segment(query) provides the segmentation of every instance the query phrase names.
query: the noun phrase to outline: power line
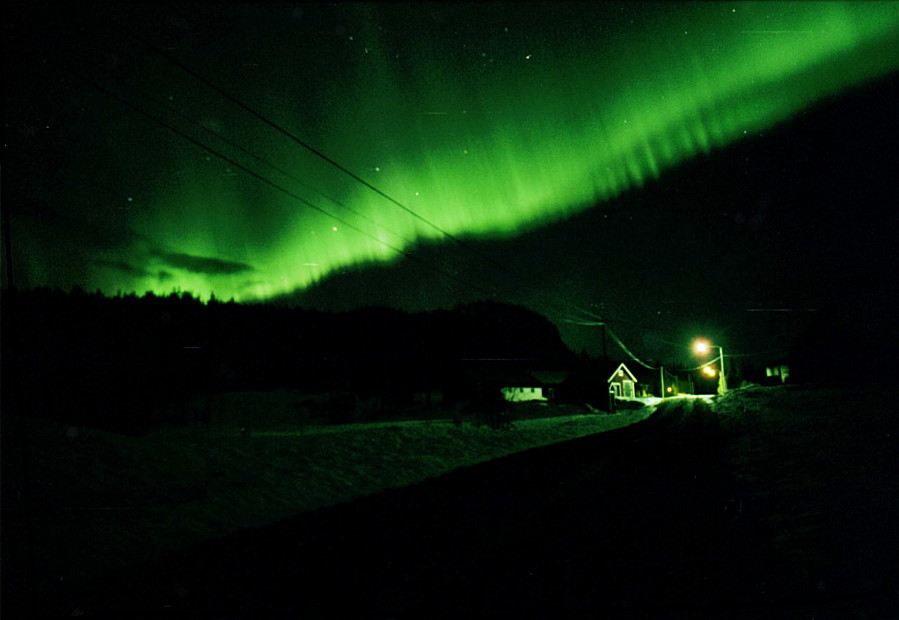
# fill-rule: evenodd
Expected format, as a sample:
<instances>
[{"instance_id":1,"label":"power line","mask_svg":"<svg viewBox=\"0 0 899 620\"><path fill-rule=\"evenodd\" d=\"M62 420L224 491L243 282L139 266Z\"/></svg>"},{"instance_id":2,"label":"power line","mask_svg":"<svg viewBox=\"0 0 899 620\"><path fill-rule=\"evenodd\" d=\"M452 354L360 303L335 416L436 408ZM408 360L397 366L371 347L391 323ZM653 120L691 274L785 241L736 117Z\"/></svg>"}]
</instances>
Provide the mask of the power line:
<instances>
[{"instance_id":1,"label":"power line","mask_svg":"<svg viewBox=\"0 0 899 620\"><path fill-rule=\"evenodd\" d=\"M199 73L195 71L174 57L133 32L127 33L156 53L162 56L171 63L189 74L219 94L267 125L353 179L387 200L392 204L460 245L467 246L465 242L403 204L345 167L253 108L244 103ZM491 257L481 256L494 262Z\"/></svg>"},{"instance_id":2,"label":"power line","mask_svg":"<svg viewBox=\"0 0 899 620\"><path fill-rule=\"evenodd\" d=\"M362 184L411 216L417 219L456 243L472 252L480 258L488 261L522 280L523 276L506 265L479 251L466 242L437 225L354 173L300 138L232 95L198 72L189 67L168 53L133 32L127 33L148 48L204 84L220 95L278 132L339 170L357 182ZM563 304L579 310L578 306L570 302L563 300Z\"/></svg>"},{"instance_id":3,"label":"power line","mask_svg":"<svg viewBox=\"0 0 899 620\"><path fill-rule=\"evenodd\" d=\"M661 367L652 366L644 362L633 354L630 350L611 329L606 321L591 322L565 319L566 321L575 324L587 326L603 326L608 334L612 337L613 341L628 355L630 359L648 369L655 370L659 370Z\"/></svg>"},{"instance_id":4,"label":"power line","mask_svg":"<svg viewBox=\"0 0 899 620\"><path fill-rule=\"evenodd\" d=\"M417 257L370 234L349 222L331 213L276 183L229 157L204 144L198 140L143 110L126 99L114 93L74 70L68 69L74 75L95 89L119 101L136 112L165 127L177 135L204 150L220 158L262 182L282 192L312 209L367 237L395 252L465 286L490 296L489 292Z\"/></svg>"},{"instance_id":5,"label":"power line","mask_svg":"<svg viewBox=\"0 0 899 620\"><path fill-rule=\"evenodd\" d=\"M345 226L362 234L401 255L427 267L489 298L494 297L493 293L477 285L439 268L407 251L381 240L359 227L345 220L281 186L253 170L207 145L140 108L125 98L104 88L75 70L67 69L74 75L94 88L115 99L142 115L160 124L189 142L213 154L264 183L281 191L310 208L331 218ZM329 200L347 209L353 213L408 242L414 242L397 233L379 225L359 212L313 188L277 166L257 156L245 148L204 126L167 103L162 102L139 89L133 89L146 99L164 108L184 120L221 140L239 151L295 180ZM109 71L103 70L104 74L111 75ZM112 74L117 79L121 78ZM463 247L469 247L463 243Z\"/></svg>"},{"instance_id":6,"label":"power line","mask_svg":"<svg viewBox=\"0 0 899 620\"><path fill-rule=\"evenodd\" d=\"M145 46L237 106L342 172L384 198L394 205L475 254L517 277L523 280L523 275L470 246L470 245L404 205L284 128L230 94L210 80L143 38L132 32L127 32L128 36L137 40ZM360 228L349 223L275 184L268 179L215 151L210 151L267 184L287 193L308 206L375 240L379 243L404 256L424 264L428 264L402 249L377 239ZM246 149L199 124L167 104L162 104L169 110L206 131L214 134L219 139L242 152L300 183L373 224L380 226L362 214L312 188L282 169L258 157ZM563 294L558 294L551 304L569 307L590 316L597 316L592 313L565 299ZM443 272L447 276L489 297L493 296L476 285L465 282L451 273ZM212 150L179 131L172 129L185 138L207 150ZM644 364L621 343L622 348L637 362ZM412 241L384 228L408 243Z\"/></svg>"},{"instance_id":7,"label":"power line","mask_svg":"<svg viewBox=\"0 0 899 620\"><path fill-rule=\"evenodd\" d=\"M346 210L375 226L395 236L408 243L413 243L414 241L378 223L364 214L336 199L327 195L283 168L259 156L225 136L207 127L200 122L177 109L177 108L162 100L153 96L138 88L131 87L132 90L142 97L168 110L173 114L205 132L214 136L221 141L258 162L267 166L329 201ZM118 80L122 80L121 76L101 68L102 72Z\"/></svg>"},{"instance_id":8,"label":"power line","mask_svg":"<svg viewBox=\"0 0 899 620\"><path fill-rule=\"evenodd\" d=\"M618 344L625 353L629 355L631 359L647 369L658 370L660 367L655 367L648 364L644 362L638 358L631 352L611 329L607 327L607 331L611 336L614 341Z\"/></svg>"}]
</instances>

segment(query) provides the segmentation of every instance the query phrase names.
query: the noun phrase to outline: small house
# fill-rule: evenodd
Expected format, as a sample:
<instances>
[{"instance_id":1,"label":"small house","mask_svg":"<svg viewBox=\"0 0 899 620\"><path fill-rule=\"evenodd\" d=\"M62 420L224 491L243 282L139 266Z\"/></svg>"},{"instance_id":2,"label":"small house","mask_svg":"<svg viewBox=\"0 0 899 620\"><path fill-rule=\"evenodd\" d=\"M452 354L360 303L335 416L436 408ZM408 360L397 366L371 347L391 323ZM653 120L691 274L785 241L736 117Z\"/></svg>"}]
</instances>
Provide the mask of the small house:
<instances>
[{"instance_id":1,"label":"small house","mask_svg":"<svg viewBox=\"0 0 899 620\"><path fill-rule=\"evenodd\" d=\"M502 387L500 389L503 399L507 402L522 402L545 401L549 400L545 394L542 386L531 385L526 387L524 386Z\"/></svg>"},{"instance_id":2,"label":"small house","mask_svg":"<svg viewBox=\"0 0 899 620\"><path fill-rule=\"evenodd\" d=\"M768 384L775 383L784 383L788 382L790 374L790 367L785 364L777 364L779 365L767 366L766 369L766 376Z\"/></svg>"},{"instance_id":3,"label":"small house","mask_svg":"<svg viewBox=\"0 0 899 620\"><path fill-rule=\"evenodd\" d=\"M542 370L534 370L530 359L469 359L465 361L465 375L477 398L498 399L505 403L546 402L555 399L555 389L564 381L568 374L564 371Z\"/></svg>"},{"instance_id":4,"label":"small house","mask_svg":"<svg viewBox=\"0 0 899 620\"><path fill-rule=\"evenodd\" d=\"M541 370L522 370L516 373L506 374L504 385L500 388L503 399L508 402L552 401L555 397L555 389L564 383L569 373L565 371Z\"/></svg>"},{"instance_id":5,"label":"small house","mask_svg":"<svg viewBox=\"0 0 899 620\"><path fill-rule=\"evenodd\" d=\"M630 399L636 398L636 388L637 380L635 376L627 367L624 363L620 363L608 380L609 386L609 393L614 395L615 398Z\"/></svg>"}]
</instances>

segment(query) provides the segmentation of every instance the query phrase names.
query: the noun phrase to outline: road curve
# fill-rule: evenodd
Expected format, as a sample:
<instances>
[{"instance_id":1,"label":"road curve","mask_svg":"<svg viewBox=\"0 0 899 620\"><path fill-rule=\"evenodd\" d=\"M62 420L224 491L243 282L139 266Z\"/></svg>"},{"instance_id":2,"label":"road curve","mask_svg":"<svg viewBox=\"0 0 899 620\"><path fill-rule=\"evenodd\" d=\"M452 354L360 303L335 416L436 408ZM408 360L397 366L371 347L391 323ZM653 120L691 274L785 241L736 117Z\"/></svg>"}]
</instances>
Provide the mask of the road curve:
<instances>
[{"instance_id":1,"label":"road curve","mask_svg":"<svg viewBox=\"0 0 899 620\"><path fill-rule=\"evenodd\" d=\"M760 561L750 545L740 543L728 508L732 499L731 475L724 463L724 433L707 403L694 399L664 401L649 419L626 428L547 446L463 469L417 485L350 502L201 545L98 586L76 603L84 611L109 614L356 616L376 617L431 616L607 614L638 617L660 611L670 614L745 609L752 599L754 585L739 577L757 573Z\"/></svg>"}]
</instances>

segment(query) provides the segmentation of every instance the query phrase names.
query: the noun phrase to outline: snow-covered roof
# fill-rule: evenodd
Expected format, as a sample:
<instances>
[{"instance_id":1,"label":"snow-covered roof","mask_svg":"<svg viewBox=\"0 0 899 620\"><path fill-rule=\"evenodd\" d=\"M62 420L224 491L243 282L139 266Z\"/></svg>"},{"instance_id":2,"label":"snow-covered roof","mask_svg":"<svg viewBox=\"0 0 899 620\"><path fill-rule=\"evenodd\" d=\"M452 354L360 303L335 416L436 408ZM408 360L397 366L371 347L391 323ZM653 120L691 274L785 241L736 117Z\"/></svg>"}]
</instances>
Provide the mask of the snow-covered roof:
<instances>
[{"instance_id":1,"label":"snow-covered roof","mask_svg":"<svg viewBox=\"0 0 899 620\"><path fill-rule=\"evenodd\" d=\"M618 375L620 371L624 371L630 378L630 380L636 383L637 381L636 377L633 374L626 366L624 363L621 363L615 370L609 378L608 381L610 383L614 381Z\"/></svg>"}]
</instances>

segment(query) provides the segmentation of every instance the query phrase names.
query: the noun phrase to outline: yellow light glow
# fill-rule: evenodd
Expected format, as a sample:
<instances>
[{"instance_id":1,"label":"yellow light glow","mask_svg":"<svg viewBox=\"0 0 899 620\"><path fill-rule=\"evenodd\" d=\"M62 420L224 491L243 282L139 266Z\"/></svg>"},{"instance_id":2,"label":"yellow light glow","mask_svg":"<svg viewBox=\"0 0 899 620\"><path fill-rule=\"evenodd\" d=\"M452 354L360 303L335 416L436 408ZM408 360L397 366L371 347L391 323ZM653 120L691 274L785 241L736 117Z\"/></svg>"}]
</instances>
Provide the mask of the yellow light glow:
<instances>
[{"instance_id":1,"label":"yellow light glow","mask_svg":"<svg viewBox=\"0 0 899 620\"><path fill-rule=\"evenodd\" d=\"M707 340L703 339L700 339L694 342L693 349L696 354L704 355L710 352L711 346Z\"/></svg>"},{"instance_id":2,"label":"yellow light glow","mask_svg":"<svg viewBox=\"0 0 899 620\"><path fill-rule=\"evenodd\" d=\"M716 375L716 371L713 367L709 366L705 366L702 371L705 376L710 377L710 378L715 376Z\"/></svg>"}]
</instances>

